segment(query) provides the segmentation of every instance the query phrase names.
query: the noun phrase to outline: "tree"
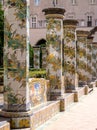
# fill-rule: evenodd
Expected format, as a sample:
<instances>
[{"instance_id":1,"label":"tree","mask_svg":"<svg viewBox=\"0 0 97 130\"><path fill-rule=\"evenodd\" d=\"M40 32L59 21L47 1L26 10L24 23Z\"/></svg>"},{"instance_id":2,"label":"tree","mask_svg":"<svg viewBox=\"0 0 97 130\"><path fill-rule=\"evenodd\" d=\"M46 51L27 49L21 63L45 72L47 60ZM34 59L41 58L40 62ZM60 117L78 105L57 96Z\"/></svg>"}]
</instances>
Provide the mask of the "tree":
<instances>
[{"instance_id":1,"label":"tree","mask_svg":"<svg viewBox=\"0 0 97 130\"><path fill-rule=\"evenodd\" d=\"M3 66L3 52L4 38L4 10L3 12L2 7L0 3L0 67Z\"/></svg>"}]
</instances>

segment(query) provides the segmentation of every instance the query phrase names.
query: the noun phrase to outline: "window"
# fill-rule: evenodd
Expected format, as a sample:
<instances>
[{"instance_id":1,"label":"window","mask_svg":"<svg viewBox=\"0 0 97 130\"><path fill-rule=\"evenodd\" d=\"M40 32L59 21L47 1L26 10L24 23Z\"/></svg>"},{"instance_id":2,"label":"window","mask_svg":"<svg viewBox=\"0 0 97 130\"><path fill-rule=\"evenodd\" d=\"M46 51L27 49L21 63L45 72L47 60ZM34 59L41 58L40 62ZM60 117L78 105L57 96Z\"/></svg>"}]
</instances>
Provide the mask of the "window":
<instances>
[{"instance_id":1,"label":"window","mask_svg":"<svg viewBox=\"0 0 97 130\"><path fill-rule=\"evenodd\" d=\"M34 16L32 18L32 28L36 28L37 26L37 18L38 17Z\"/></svg>"},{"instance_id":2,"label":"window","mask_svg":"<svg viewBox=\"0 0 97 130\"><path fill-rule=\"evenodd\" d=\"M40 27L44 26L43 25L43 21L41 19L39 22L38 20L39 26Z\"/></svg>"},{"instance_id":3,"label":"window","mask_svg":"<svg viewBox=\"0 0 97 130\"><path fill-rule=\"evenodd\" d=\"M72 5L75 5L76 4L76 0L72 0Z\"/></svg>"},{"instance_id":4,"label":"window","mask_svg":"<svg viewBox=\"0 0 97 130\"><path fill-rule=\"evenodd\" d=\"M73 12L72 13L70 12L66 14L66 18L69 19L75 19L76 14Z\"/></svg>"},{"instance_id":5,"label":"window","mask_svg":"<svg viewBox=\"0 0 97 130\"><path fill-rule=\"evenodd\" d=\"M38 6L40 2L40 0L34 0L35 5Z\"/></svg>"},{"instance_id":6,"label":"window","mask_svg":"<svg viewBox=\"0 0 97 130\"><path fill-rule=\"evenodd\" d=\"M95 4L95 0L90 0L90 4Z\"/></svg>"},{"instance_id":7,"label":"window","mask_svg":"<svg viewBox=\"0 0 97 130\"><path fill-rule=\"evenodd\" d=\"M97 26L97 18L95 21L95 26Z\"/></svg>"},{"instance_id":8,"label":"window","mask_svg":"<svg viewBox=\"0 0 97 130\"><path fill-rule=\"evenodd\" d=\"M46 27L46 20L39 20L38 23L38 28L41 28Z\"/></svg>"},{"instance_id":9,"label":"window","mask_svg":"<svg viewBox=\"0 0 97 130\"><path fill-rule=\"evenodd\" d=\"M0 0L0 2L3 6L4 1L2 0Z\"/></svg>"},{"instance_id":10,"label":"window","mask_svg":"<svg viewBox=\"0 0 97 130\"><path fill-rule=\"evenodd\" d=\"M85 21L83 20L81 20L81 26L85 26Z\"/></svg>"},{"instance_id":11,"label":"window","mask_svg":"<svg viewBox=\"0 0 97 130\"><path fill-rule=\"evenodd\" d=\"M53 4L55 7L58 3L58 0L53 0Z\"/></svg>"},{"instance_id":12,"label":"window","mask_svg":"<svg viewBox=\"0 0 97 130\"><path fill-rule=\"evenodd\" d=\"M56 6L58 4L58 0L55 0Z\"/></svg>"},{"instance_id":13,"label":"window","mask_svg":"<svg viewBox=\"0 0 97 130\"><path fill-rule=\"evenodd\" d=\"M87 22L87 26L90 27L92 26L92 16L87 16L88 21Z\"/></svg>"}]
</instances>

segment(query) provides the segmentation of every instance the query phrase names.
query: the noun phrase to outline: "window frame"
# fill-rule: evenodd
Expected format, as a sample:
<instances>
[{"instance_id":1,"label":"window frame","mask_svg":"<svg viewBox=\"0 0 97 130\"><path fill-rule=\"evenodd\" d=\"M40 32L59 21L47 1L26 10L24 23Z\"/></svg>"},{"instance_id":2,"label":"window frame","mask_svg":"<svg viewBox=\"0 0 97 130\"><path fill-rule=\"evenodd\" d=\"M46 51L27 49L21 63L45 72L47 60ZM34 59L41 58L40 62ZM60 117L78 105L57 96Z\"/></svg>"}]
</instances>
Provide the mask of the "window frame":
<instances>
[{"instance_id":1,"label":"window frame","mask_svg":"<svg viewBox=\"0 0 97 130\"><path fill-rule=\"evenodd\" d=\"M58 5L58 0L53 0L52 3L54 6Z\"/></svg>"},{"instance_id":2,"label":"window frame","mask_svg":"<svg viewBox=\"0 0 97 130\"><path fill-rule=\"evenodd\" d=\"M96 3L96 0L90 0L90 4L93 5L97 4Z\"/></svg>"},{"instance_id":3,"label":"window frame","mask_svg":"<svg viewBox=\"0 0 97 130\"><path fill-rule=\"evenodd\" d=\"M33 15L31 19L31 23L32 27L31 25L32 28L37 28L37 16L35 15L34 16ZM35 20L35 21L34 22L34 20Z\"/></svg>"},{"instance_id":4,"label":"window frame","mask_svg":"<svg viewBox=\"0 0 97 130\"><path fill-rule=\"evenodd\" d=\"M93 20L92 22L93 17L90 15L88 15L87 18L87 27L92 27L92 24Z\"/></svg>"},{"instance_id":5,"label":"window frame","mask_svg":"<svg viewBox=\"0 0 97 130\"><path fill-rule=\"evenodd\" d=\"M82 19L80 22L80 26L83 27L85 26L85 20Z\"/></svg>"},{"instance_id":6,"label":"window frame","mask_svg":"<svg viewBox=\"0 0 97 130\"><path fill-rule=\"evenodd\" d=\"M97 19L95 19L95 26L97 26Z\"/></svg>"},{"instance_id":7,"label":"window frame","mask_svg":"<svg viewBox=\"0 0 97 130\"><path fill-rule=\"evenodd\" d=\"M76 0L71 0L72 4L72 5L76 5L77 4Z\"/></svg>"}]
</instances>

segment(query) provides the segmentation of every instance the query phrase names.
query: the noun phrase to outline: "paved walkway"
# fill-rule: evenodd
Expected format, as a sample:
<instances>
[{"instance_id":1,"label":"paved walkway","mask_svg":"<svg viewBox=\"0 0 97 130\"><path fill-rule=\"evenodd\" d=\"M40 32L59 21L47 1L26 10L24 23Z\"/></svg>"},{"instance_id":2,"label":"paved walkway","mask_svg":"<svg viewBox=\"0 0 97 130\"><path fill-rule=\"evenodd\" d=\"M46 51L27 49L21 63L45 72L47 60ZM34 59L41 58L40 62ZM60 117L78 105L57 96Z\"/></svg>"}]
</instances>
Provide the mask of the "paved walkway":
<instances>
[{"instance_id":1,"label":"paved walkway","mask_svg":"<svg viewBox=\"0 0 97 130\"><path fill-rule=\"evenodd\" d=\"M43 125L38 128L37 130L97 130L97 88L94 88L94 91L89 94L90 95L84 96L82 97L78 103L75 103L71 104L65 112L62 112L58 114L50 120Z\"/></svg>"}]
</instances>

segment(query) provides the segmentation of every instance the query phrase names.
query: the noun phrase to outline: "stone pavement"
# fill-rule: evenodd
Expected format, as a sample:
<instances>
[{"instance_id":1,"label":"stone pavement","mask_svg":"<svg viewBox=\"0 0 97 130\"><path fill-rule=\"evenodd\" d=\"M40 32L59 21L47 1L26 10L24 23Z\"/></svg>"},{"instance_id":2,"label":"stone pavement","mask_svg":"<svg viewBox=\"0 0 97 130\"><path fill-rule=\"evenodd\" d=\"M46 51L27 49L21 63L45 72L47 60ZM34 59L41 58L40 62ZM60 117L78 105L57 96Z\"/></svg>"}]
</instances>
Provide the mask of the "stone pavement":
<instances>
[{"instance_id":1,"label":"stone pavement","mask_svg":"<svg viewBox=\"0 0 97 130\"><path fill-rule=\"evenodd\" d=\"M94 88L94 92L93 90L89 95L81 97L80 101L78 103L74 103L69 106L65 112L62 112L58 114L50 120L48 121L43 125L36 129L39 130L97 130L97 88Z\"/></svg>"}]
</instances>

